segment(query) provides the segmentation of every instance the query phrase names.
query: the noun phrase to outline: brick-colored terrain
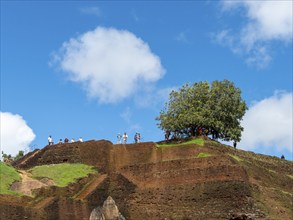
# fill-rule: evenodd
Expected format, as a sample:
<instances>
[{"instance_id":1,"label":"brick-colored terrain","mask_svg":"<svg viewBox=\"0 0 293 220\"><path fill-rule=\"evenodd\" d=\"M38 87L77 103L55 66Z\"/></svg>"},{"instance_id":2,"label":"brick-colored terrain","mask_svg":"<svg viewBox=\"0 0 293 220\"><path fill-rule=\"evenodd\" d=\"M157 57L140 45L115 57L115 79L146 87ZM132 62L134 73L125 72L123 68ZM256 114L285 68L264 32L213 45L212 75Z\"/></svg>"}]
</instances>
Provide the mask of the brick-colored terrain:
<instances>
[{"instance_id":1,"label":"brick-colored terrain","mask_svg":"<svg viewBox=\"0 0 293 220\"><path fill-rule=\"evenodd\" d=\"M79 180L75 183L63 188L54 187L42 188L34 191L35 197L19 197L4 195L0 195L0 219L50 219L79 220L88 219L92 210L97 206L101 206L106 198L110 196L114 199L122 215L129 219L135 220L192 219L249 219L290 219L292 215L292 192L293 181L290 177L293 173L292 162L276 158L233 149L229 147L207 140L204 146L192 145L179 145L171 147L158 148L155 143L150 142L146 143L122 145L113 145L110 141L101 140L79 143L63 144L47 146L41 150L36 150L13 164L17 169L28 169L36 165L65 163L83 163L97 167L99 173ZM212 156L200 158L195 157L200 153L208 153Z\"/></svg>"}]
</instances>

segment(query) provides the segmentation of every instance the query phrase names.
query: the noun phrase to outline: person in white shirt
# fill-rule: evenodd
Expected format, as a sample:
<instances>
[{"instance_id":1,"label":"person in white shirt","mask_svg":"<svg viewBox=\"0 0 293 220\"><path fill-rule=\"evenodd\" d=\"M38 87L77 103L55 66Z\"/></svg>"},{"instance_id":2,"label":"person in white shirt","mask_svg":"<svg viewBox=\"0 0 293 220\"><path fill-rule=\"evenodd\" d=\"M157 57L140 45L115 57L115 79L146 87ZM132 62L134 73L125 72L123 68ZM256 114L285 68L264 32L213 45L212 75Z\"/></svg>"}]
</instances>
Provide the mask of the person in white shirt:
<instances>
[{"instance_id":1,"label":"person in white shirt","mask_svg":"<svg viewBox=\"0 0 293 220\"><path fill-rule=\"evenodd\" d=\"M117 144L121 144L121 139L122 137L120 133L118 133L117 138Z\"/></svg>"},{"instance_id":2,"label":"person in white shirt","mask_svg":"<svg viewBox=\"0 0 293 220\"><path fill-rule=\"evenodd\" d=\"M51 134L48 138L48 143L49 145L53 145L53 140L51 136Z\"/></svg>"},{"instance_id":3,"label":"person in white shirt","mask_svg":"<svg viewBox=\"0 0 293 220\"><path fill-rule=\"evenodd\" d=\"M79 142L83 142L83 140L81 136L79 139Z\"/></svg>"},{"instance_id":4,"label":"person in white shirt","mask_svg":"<svg viewBox=\"0 0 293 220\"><path fill-rule=\"evenodd\" d=\"M74 138L72 138L70 142L73 143L75 142Z\"/></svg>"},{"instance_id":5,"label":"person in white shirt","mask_svg":"<svg viewBox=\"0 0 293 220\"><path fill-rule=\"evenodd\" d=\"M137 143L140 143L141 139L141 136L139 132L137 135Z\"/></svg>"},{"instance_id":6,"label":"person in white shirt","mask_svg":"<svg viewBox=\"0 0 293 220\"><path fill-rule=\"evenodd\" d=\"M126 131L123 135L123 143L126 144L127 143L128 135L127 136Z\"/></svg>"}]
</instances>

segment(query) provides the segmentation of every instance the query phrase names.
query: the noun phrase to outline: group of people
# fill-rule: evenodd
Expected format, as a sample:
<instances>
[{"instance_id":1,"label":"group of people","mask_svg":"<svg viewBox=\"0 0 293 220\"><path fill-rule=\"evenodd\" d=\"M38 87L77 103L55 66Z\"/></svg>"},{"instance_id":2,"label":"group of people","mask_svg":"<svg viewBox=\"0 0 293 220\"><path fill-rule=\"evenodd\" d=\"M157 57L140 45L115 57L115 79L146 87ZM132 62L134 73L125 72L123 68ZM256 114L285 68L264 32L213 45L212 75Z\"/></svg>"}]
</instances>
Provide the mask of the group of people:
<instances>
[{"instance_id":1,"label":"group of people","mask_svg":"<svg viewBox=\"0 0 293 220\"><path fill-rule=\"evenodd\" d=\"M76 142L74 138L71 139L70 142L68 141L70 140L66 137L64 140L64 143L62 139L59 139L58 145L59 144L65 143L72 143ZM52 145L54 144L52 136L50 135L48 138L48 145ZM77 141L79 142L83 142L83 140L81 136Z\"/></svg>"},{"instance_id":2,"label":"group of people","mask_svg":"<svg viewBox=\"0 0 293 220\"><path fill-rule=\"evenodd\" d=\"M128 139L128 136L126 132L125 131L123 135L122 135L119 133L118 132L117 139L117 144L122 144L120 143L126 144ZM141 137L140 133L136 132L134 136L134 143L140 143L141 139Z\"/></svg>"}]
</instances>

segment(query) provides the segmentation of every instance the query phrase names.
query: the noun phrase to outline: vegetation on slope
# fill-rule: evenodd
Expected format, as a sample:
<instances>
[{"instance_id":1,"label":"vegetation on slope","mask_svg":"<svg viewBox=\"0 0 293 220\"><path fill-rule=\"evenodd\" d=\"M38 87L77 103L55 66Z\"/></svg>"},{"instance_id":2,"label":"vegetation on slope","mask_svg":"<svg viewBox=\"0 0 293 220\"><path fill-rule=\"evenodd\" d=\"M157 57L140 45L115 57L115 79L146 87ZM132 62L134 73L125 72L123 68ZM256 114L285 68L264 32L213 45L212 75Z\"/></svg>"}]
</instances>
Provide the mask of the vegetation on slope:
<instances>
[{"instance_id":1,"label":"vegetation on slope","mask_svg":"<svg viewBox=\"0 0 293 220\"><path fill-rule=\"evenodd\" d=\"M56 186L63 187L67 186L69 183L73 182L77 179L82 178L87 176L91 173L95 173L97 171L91 166L90 166L83 164L74 164L65 163L61 164L56 164L48 165L36 166L28 171L32 173L32 177L37 179L44 178L49 178L53 180Z\"/></svg>"},{"instance_id":2,"label":"vegetation on slope","mask_svg":"<svg viewBox=\"0 0 293 220\"><path fill-rule=\"evenodd\" d=\"M239 162L243 161L243 159L242 159L238 156L231 154L227 154L234 159Z\"/></svg>"},{"instance_id":3,"label":"vegetation on slope","mask_svg":"<svg viewBox=\"0 0 293 220\"><path fill-rule=\"evenodd\" d=\"M194 144L201 146L205 145L204 144L204 140L201 138L194 138L196 139L188 140L190 141L176 143L176 142L167 143L157 144L156 146L159 148L169 147L173 147L185 145Z\"/></svg>"},{"instance_id":4,"label":"vegetation on slope","mask_svg":"<svg viewBox=\"0 0 293 220\"><path fill-rule=\"evenodd\" d=\"M0 162L0 194L10 194L17 195L19 194L15 192L11 190L10 191L10 186L11 186L13 182L20 181L21 179L21 178L18 172L12 167L2 162Z\"/></svg>"},{"instance_id":5,"label":"vegetation on slope","mask_svg":"<svg viewBox=\"0 0 293 220\"><path fill-rule=\"evenodd\" d=\"M288 174L287 176L292 179L293 179L293 175Z\"/></svg>"},{"instance_id":6,"label":"vegetation on slope","mask_svg":"<svg viewBox=\"0 0 293 220\"><path fill-rule=\"evenodd\" d=\"M203 152L199 153L196 157L198 158L202 158L212 156L212 155L208 153L204 153Z\"/></svg>"}]
</instances>

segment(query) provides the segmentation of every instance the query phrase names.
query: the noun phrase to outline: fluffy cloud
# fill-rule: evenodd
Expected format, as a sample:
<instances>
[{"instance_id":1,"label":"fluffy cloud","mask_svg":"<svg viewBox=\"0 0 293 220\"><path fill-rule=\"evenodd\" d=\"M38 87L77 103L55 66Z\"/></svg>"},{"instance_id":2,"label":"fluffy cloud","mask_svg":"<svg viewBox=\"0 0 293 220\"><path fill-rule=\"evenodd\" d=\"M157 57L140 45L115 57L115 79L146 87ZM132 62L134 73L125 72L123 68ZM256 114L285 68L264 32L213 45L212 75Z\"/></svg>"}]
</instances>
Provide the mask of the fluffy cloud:
<instances>
[{"instance_id":1,"label":"fluffy cloud","mask_svg":"<svg viewBox=\"0 0 293 220\"><path fill-rule=\"evenodd\" d=\"M246 23L242 27L239 33L235 33L229 29L220 31L215 38L217 42L230 48L234 52L239 53L247 57L246 62L249 64L255 65L261 68L265 67L270 63L271 59L269 50L271 42L276 40L291 44L292 38L292 1L249 1L245 0L233 1L224 0L222 3L224 12L236 10L240 8L244 8L246 12Z\"/></svg>"},{"instance_id":2,"label":"fluffy cloud","mask_svg":"<svg viewBox=\"0 0 293 220\"><path fill-rule=\"evenodd\" d=\"M244 149L251 150L255 149L259 147L273 148L277 148L278 151L281 151L285 149L291 152L293 151L292 146L292 123L293 119L292 118L292 93L276 92L273 96L265 99L261 101L254 103L250 108L244 117L242 125L244 127L244 131L242 135L242 140L240 143L240 147Z\"/></svg>"},{"instance_id":3,"label":"fluffy cloud","mask_svg":"<svg viewBox=\"0 0 293 220\"><path fill-rule=\"evenodd\" d=\"M242 37L241 39L242 43L249 47L253 46L257 41L261 40L281 40L290 41L292 38L292 1L249 1L245 0L235 1L230 1L224 0L223 5L225 10L231 10L239 7L243 7L247 10L246 16L248 20L246 24L242 29L241 35Z\"/></svg>"},{"instance_id":4,"label":"fluffy cloud","mask_svg":"<svg viewBox=\"0 0 293 220\"><path fill-rule=\"evenodd\" d=\"M7 112L0 112L1 124L1 141L0 139L1 147L1 151L4 151L4 153L13 155L14 157L20 150L27 151L29 148L30 143L35 139L35 135L31 128L28 126L26 122L20 115L14 114Z\"/></svg>"},{"instance_id":5,"label":"fluffy cloud","mask_svg":"<svg viewBox=\"0 0 293 220\"><path fill-rule=\"evenodd\" d=\"M147 43L128 31L111 28L98 27L95 30L87 32L76 38L73 38L63 44L59 52L55 54L54 58L59 66L68 76L71 81L82 84L89 97L96 98L102 103L114 103L133 95L135 92L140 91L158 80L164 75L165 71L161 65L159 57L152 53Z\"/></svg>"}]
</instances>

